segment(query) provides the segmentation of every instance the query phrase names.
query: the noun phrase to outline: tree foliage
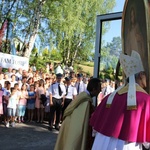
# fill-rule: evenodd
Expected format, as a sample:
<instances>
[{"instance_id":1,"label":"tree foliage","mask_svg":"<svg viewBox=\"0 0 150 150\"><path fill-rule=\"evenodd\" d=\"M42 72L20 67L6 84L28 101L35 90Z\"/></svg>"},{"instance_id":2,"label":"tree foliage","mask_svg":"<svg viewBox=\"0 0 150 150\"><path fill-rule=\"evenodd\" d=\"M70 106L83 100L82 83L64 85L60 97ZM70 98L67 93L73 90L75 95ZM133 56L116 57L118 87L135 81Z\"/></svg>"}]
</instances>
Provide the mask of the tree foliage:
<instances>
[{"instance_id":1,"label":"tree foliage","mask_svg":"<svg viewBox=\"0 0 150 150\"><path fill-rule=\"evenodd\" d=\"M110 79L114 79L114 75L116 71L116 66L119 59L120 53L122 52L121 43L121 38L119 37L114 37L111 42L106 44L102 49L101 52L100 67L101 67L100 70L100 77L104 79L104 78L108 78L108 75ZM120 77L120 74L119 75Z\"/></svg>"},{"instance_id":2,"label":"tree foliage","mask_svg":"<svg viewBox=\"0 0 150 150\"><path fill-rule=\"evenodd\" d=\"M45 1L46 0L11 0L7 1L5 0L1 0L0 3L1 12L0 15L1 21L2 23L5 19L9 19L12 21L13 27L12 31L11 31L14 35L15 36L21 38L23 42L21 48L20 46L21 52L19 53L23 56L29 57L31 53L31 51L34 45L36 38L37 37L41 19L42 13L42 7ZM7 30L7 32L10 32L8 29Z\"/></svg>"},{"instance_id":3,"label":"tree foliage","mask_svg":"<svg viewBox=\"0 0 150 150\"><path fill-rule=\"evenodd\" d=\"M90 52L94 49L93 48L95 40L96 14L97 15L103 14L111 12L115 5L115 0L110 1L110 0L76 0L47 0L49 1L43 0L10 0L8 1L4 0L0 0L0 10L1 8L0 17L2 23L5 18L11 18L13 25L13 30L14 36L18 37L23 41L20 45L20 50L19 54L23 56L29 57L34 46L35 45L41 49L45 46L49 46L49 49L52 51L55 49L58 58L63 60L64 64L73 65L75 61L85 60L85 61L89 59L89 55L90 56L94 55ZM48 53L47 58L56 59L51 51L52 55ZM105 24L105 27L103 33L107 32L108 24Z\"/></svg>"},{"instance_id":4,"label":"tree foliage","mask_svg":"<svg viewBox=\"0 0 150 150\"><path fill-rule=\"evenodd\" d=\"M96 15L99 14L103 14L107 13L111 11L115 4L115 0L110 1L108 0L91 0L93 1L85 0L63 0L61 1L50 1L46 3L45 8L45 14L50 21L49 25L51 32L50 31L51 35L52 44L56 46L57 50L58 49L62 56L64 64L74 65L73 64L75 60L81 61L82 59L87 60L93 49L93 47L95 40L95 31ZM106 30L107 28L103 29Z\"/></svg>"}]
</instances>

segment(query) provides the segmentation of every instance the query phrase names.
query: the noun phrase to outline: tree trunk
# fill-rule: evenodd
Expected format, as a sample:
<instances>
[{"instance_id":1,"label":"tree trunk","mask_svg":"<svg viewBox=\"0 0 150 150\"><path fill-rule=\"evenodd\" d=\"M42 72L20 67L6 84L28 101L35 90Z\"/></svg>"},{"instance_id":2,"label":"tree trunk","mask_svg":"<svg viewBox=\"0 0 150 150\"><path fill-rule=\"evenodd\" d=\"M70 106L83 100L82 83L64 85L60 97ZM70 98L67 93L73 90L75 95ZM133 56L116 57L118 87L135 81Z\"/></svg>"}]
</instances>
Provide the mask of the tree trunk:
<instances>
[{"instance_id":1,"label":"tree trunk","mask_svg":"<svg viewBox=\"0 0 150 150\"><path fill-rule=\"evenodd\" d=\"M71 63L70 63L72 67L74 64L74 63L77 53L78 49L76 48L74 55L71 60Z\"/></svg>"},{"instance_id":2,"label":"tree trunk","mask_svg":"<svg viewBox=\"0 0 150 150\"><path fill-rule=\"evenodd\" d=\"M23 57L24 53L24 50L27 42L28 36L30 32L30 31L31 21L27 30L27 32L25 36L24 41L21 47L21 50L19 50L23 53L21 54Z\"/></svg>"},{"instance_id":3,"label":"tree trunk","mask_svg":"<svg viewBox=\"0 0 150 150\"><path fill-rule=\"evenodd\" d=\"M39 24L38 22L37 28L34 29L34 31L30 37L28 44L25 50L24 55L25 57L29 58L34 45L36 38L39 26Z\"/></svg>"},{"instance_id":4,"label":"tree trunk","mask_svg":"<svg viewBox=\"0 0 150 150\"><path fill-rule=\"evenodd\" d=\"M67 52L66 60L66 64L69 65L68 63L69 63L70 51L70 47Z\"/></svg>"},{"instance_id":5,"label":"tree trunk","mask_svg":"<svg viewBox=\"0 0 150 150\"><path fill-rule=\"evenodd\" d=\"M39 0L39 5L38 3L39 8L38 6L35 10L36 15L35 13L35 17L33 25L34 25L32 33L30 36L27 46L25 50L24 55L25 57L29 58L32 50L34 46L35 41L37 36L40 22L41 15L41 11L42 7L46 0Z\"/></svg>"},{"instance_id":6,"label":"tree trunk","mask_svg":"<svg viewBox=\"0 0 150 150\"><path fill-rule=\"evenodd\" d=\"M70 62L71 66L73 66L77 55L78 49L79 48L81 44L81 40L80 40L77 46L74 54L71 60L71 64Z\"/></svg>"},{"instance_id":7,"label":"tree trunk","mask_svg":"<svg viewBox=\"0 0 150 150\"><path fill-rule=\"evenodd\" d=\"M39 27L40 19L39 16L36 20L35 18L34 26L32 34L31 34L27 45L25 51L23 55L28 58L29 58L34 45L38 31Z\"/></svg>"}]
</instances>

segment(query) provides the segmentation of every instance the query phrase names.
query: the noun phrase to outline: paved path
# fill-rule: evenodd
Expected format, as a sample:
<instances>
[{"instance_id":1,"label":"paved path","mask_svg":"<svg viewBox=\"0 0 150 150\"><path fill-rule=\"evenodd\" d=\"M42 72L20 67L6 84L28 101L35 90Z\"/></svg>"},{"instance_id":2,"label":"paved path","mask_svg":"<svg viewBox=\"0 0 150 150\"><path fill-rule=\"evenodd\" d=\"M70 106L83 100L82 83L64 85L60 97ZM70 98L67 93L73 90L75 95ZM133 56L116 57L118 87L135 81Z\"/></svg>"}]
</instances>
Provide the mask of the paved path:
<instances>
[{"instance_id":1,"label":"paved path","mask_svg":"<svg viewBox=\"0 0 150 150\"><path fill-rule=\"evenodd\" d=\"M55 130L51 131L47 130L48 124L44 123L43 124L37 123L19 123L21 124L16 124L16 127L12 128L12 127L7 128L2 124L0 124L0 150L53 150L54 148L54 147L58 133L59 132Z\"/></svg>"}]
</instances>

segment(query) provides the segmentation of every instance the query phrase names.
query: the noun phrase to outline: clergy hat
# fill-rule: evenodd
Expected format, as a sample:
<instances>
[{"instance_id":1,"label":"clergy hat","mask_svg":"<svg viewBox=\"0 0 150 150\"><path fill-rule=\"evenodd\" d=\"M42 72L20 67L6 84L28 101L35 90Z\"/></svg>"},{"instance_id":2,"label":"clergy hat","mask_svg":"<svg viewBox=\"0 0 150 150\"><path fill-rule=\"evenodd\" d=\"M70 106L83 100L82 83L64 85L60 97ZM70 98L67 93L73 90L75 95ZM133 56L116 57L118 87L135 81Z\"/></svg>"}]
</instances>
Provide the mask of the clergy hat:
<instances>
[{"instance_id":1,"label":"clergy hat","mask_svg":"<svg viewBox=\"0 0 150 150\"><path fill-rule=\"evenodd\" d=\"M59 73L57 74L56 75L57 78L62 78L63 76L63 74Z\"/></svg>"},{"instance_id":2,"label":"clergy hat","mask_svg":"<svg viewBox=\"0 0 150 150\"><path fill-rule=\"evenodd\" d=\"M131 56L123 54L120 55L120 63L127 78L128 77L129 77L136 74L137 73L142 72L140 71L144 71L144 69L141 59L140 55L135 51L132 51L132 52Z\"/></svg>"},{"instance_id":3,"label":"clergy hat","mask_svg":"<svg viewBox=\"0 0 150 150\"><path fill-rule=\"evenodd\" d=\"M136 109L136 91L135 74L136 74L142 71L144 71L144 69L141 59L140 55L139 55L136 51L132 50L131 56L123 54L120 55L120 63L125 74L128 79L129 77L129 85L127 95L127 109ZM113 100L116 93L117 92L122 88L126 85L125 84L123 85L116 90L111 94L110 95L107 100L107 106L110 106Z\"/></svg>"},{"instance_id":4,"label":"clergy hat","mask_svg":"<svg viewBox=\"0 0 150 150\"><path fill-rule=\"evenodd\" d=\"M83 77L83 74L79 73L77 75L78 79L79 78Z\"/></svg>"},{"instance_id":5,"label":"clergy hat","mask_svg":"<svg viewBox=\"0 0 150 150\"><path fill-rule=\"evenodd\" d=\"M65 77L65 81L70 81L71 79L71 77Z\"/></svg>"}]
</instances>

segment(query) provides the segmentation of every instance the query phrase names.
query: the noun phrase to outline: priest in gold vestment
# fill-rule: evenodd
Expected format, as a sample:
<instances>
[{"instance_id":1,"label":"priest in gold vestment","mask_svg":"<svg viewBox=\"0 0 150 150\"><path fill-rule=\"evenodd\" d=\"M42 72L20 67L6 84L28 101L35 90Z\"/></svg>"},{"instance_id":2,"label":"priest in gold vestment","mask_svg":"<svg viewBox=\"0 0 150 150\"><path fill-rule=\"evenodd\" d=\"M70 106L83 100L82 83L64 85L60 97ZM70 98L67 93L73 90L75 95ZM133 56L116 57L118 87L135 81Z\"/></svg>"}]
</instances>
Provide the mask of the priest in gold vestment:
<instances>
[{"instance_id":1,"label":"priest in gold vestment","mask_svg":"<svg viewBox=\"0 0 150 150\"><path fill-rule=\"evenodd\" d=\"M65 111L63 117L64 119L61 126L57 139L55 147L55 150L86 150L91 149L92 141L92 129L89 125L89 120L90 116L93 111L94 108L92 104L92 97L97 96L99 93L101 88L100 85L100 80L96 78L94 78L90 80L87 86L87 90L86 91L81 93L77 96L75 100L72 101Z\"/></svg>"}]
</instances>

